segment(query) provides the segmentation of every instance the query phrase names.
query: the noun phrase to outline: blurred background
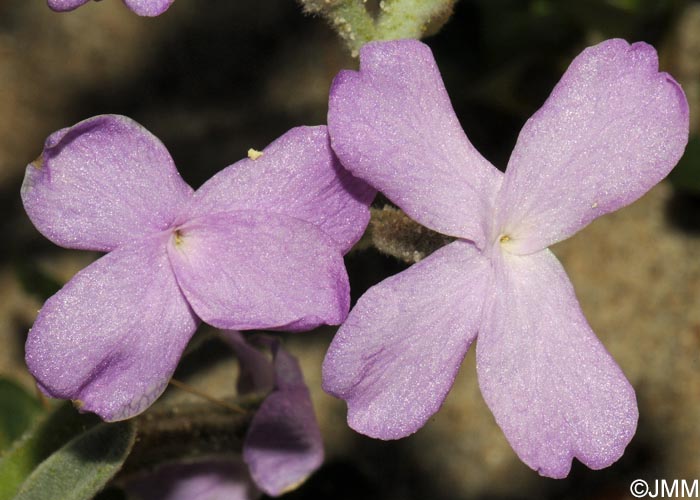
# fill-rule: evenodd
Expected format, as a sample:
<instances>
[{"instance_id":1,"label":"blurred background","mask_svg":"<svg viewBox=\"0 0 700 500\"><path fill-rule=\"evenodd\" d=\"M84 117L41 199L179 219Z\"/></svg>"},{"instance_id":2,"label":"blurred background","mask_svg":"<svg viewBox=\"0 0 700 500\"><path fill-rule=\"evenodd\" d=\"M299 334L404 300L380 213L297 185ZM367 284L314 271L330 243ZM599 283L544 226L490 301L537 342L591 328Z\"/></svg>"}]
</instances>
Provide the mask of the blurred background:
<instances>
[{"instance_id":1,"label":"blurred background","mask_svg":"<svg viewBox=\"0 0 700 500\"><path fill-rule=\"evenodd\" d=\"M347 429L344 405L320 390L320 364L334 329L285 336L286 345L301 361L325 440L327 460L323 468L289 498L385 499L630 498L629 485L635 479L700 479L700 149L698 125L700 106L700 3L683 0L460 0L450 21L426 42L432 47L460 121L477 150L501 169L505 166L522 124L543 102L569 63L585 47L611 37L648 41L660 50L661 66L683 85L691 105L691 144L673 175L635 204L599 220L554 249L570 275L588 321L636 388L640 411L639 429L622 460L604 471L591 471L577 462L566 480L543 479L520 462L496 425L479 392L472 349L442 410L418 434L397 442L372 441ZM154 19L136 17L118 0L104 0L61 15L50 11L43 0L0 0L0 323L0 446L5 447L36 413L35 386L24 365L23 343L42 301L98 255L58 248L36 232L22 209L19 193L25 166L41 153L43 141L51 132L97 114L118 113L134 118L165 142L185 180L195 188L220 169L244 157L249 147L260 149L293 126L325 123L329 84L338 70L358 65L321 19L304 16L294 0L177 0L167 13ZM236 366L220 345L205 339L198 356L191 356L184 378L215 395L232 395ZM352 252L346 259L355 300L370 286L407 266L370 247ZM185 397L169 391L159 404ZM25 397L21 412L8 404Z\"/></svg>"}]
</instances>

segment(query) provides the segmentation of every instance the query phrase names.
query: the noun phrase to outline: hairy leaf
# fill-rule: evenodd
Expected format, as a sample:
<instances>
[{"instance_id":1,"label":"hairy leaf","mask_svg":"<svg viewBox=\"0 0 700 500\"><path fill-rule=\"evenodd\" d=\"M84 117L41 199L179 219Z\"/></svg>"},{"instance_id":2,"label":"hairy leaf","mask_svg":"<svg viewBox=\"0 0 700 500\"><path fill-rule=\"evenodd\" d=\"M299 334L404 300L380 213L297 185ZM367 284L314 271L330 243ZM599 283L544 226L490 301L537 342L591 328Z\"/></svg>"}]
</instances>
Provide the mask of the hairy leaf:
<instances>
[{"instance_id":1,"label":"hairy leaf","mask_svg":"<svg viewBox=\"0 0 700 500\"><path fill-rule=\"evenodd\" d=\"M15 499L20 500L62 499L67 500L91 500L120 469L130 452L135 440L135 425L131 420L114 423L100 423L88 431L77 436L41 463L23 483Z\"/></svg>"},{"instance_id":2,"label":"hairy leaf","mask_svg":"<svg viewBox=\"0 0 700 500\"><path fill-rule=\"evenodd\" d=\"M100 421L94 414L79 414L70 404L66 403L59 406L53 411L37 421L0 459L0 500L8 500L12 499L28 476L48 457L78 434L85 431Z\"/></svg>"}]
</instances>

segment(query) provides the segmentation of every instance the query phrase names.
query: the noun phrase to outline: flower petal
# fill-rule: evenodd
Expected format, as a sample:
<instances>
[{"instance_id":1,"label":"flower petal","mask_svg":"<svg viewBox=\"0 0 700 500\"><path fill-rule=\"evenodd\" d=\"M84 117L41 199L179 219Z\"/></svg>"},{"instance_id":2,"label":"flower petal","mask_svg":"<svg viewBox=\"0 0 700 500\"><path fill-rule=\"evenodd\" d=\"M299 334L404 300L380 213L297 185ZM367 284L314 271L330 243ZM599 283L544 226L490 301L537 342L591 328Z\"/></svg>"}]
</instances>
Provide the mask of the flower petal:
<instances>
[{"instance_id":1,"label":"flower petal","mask_svg":"<svg viewBox=\"0 0 700 500\"><path fill-rule=\"evenodd\" d=\"M498 201L498 231L511 237L511 251L523 254L535 252L570 236L600 215L614 211L636 200L666 176L682 155L688 136L688 104L681 88L667 73L659 73L656 51L645 43L628 44L623 40L610 40L585 50L573 62L541 109L524 125L510 160Z\"/></svg>"},{"instance_id":2,"label":"flower petal","mask_svg":"<svg viewBox=\"0 0 700 500\"><path fill-rule=\"evenodd\" d=\"M420 42L412 40L389 41L365 44L360 53L360 72L342 71L334 80L330 95L328 121L333 148L346 168L385 194L412 218L424 225L441 233L471 239L481 247L487 227L486 215L491 213L492 202L500 185L502 175L475 150L466 137L455 115L430 49Z\"/></svg>"},{"instance_id":3,"label":"flower petal","mask_svg":"<svg viewBox=\"0 0 700 500\"><path fill-rule=\"evenodd\" d=\"M48 0L48 4L49 8L57 12L71 11L83 5L90 0Z\"/></svg>"},{"instance_id":4,"label":"flower petal","mask_svg":"<svg viewBox=\"0 0 700 500\"><path fill-rule=\"evenodd\" d=\"M292 129L265 148L257 159L244 159L219 172L196 192L192 203L185 216L189 218L235 210L253 210L266 211L291 216L314 224L338 242L344 254L361 237L369 221L369 205L376 191L343 169L330 147L326 126L300 127Z\"/></svg>"},{"instance_id":5,"label":"flower petal","mask_svg":"<svg viewBox=\"0 0 700 500\"><path fill-rule=\"evenodd\" d=\"M279 341L271 342L276 378L276 388L263 402L251 421L243 446L243 459L249 466L251 474L257 485L268 495L277 496L297 488L313 472L322 464L324 456L322 439L315 415L309 392L303 380L303 375L296 359L280 347Z\"/></svg>"},{"instance_id":6,"label":"flower petal","mask_svg":"<svg viewBox=\"0 0 700 500\"><path fill-rule=\"evenodd\" d=\"M152 500L254 500L263 496L253 483L245 465L239 458L231 457L214 457L194 462L170 463L161 466L151 473L132 479L126 483L126 490L137 499Z\"/></svg>"},{"instance_id":7,"label":"flower petal","mask_svg":"<svg viewBox=\"0 0 700 500\"><path fill-rule=\"evenodd\" d=\"M567 476L574 456L593 469L605 468L619 459L635 432L638 414L634 391L620 369L589 327L577 302L572 285L558 261L548 249L536 254L525 256L505 255L496 272L495 290L490 305L485 305L484 318L477 344L477 368L482 394L509 442L522 461L545 476L559 478Z\"/></svg>"},{"instance_id":8,"label":"flower petal","mask_svg":"<svg viewBox=\"0 0 700 500\"><path fill-rule=\"evenodd\" d=\"M160 234L143 241L116 249L81 271L61 290L46 302L30 331L26 346L26 360L31 372L48 396L75 400L81 409L96 413L108 421L126 419L139 413L149 406L164 390L188 341L199 323L178 288L166 253L167 235Z\"/></svg>"},{"instance_id":9,"label":"flower petal","mask_svg":"<svg viewBox=\"0 0 700 500\"><path fill-rule=\"evenodd\" d=\"M237 384L237 389L239 394L262 393L269 393L275 386L275 377L274 370L271 359L258 349L249 343L247 339L241 332L233 330L223 330L221 333L222 337L227 341L234 351L238 360L239 372Z\"/></svg>"},{"instance_id":10,"label":"flower petal","mask_svg":"<svg viewBox=\"0 0 700 500\"><path fill-rule=\"evenodd\" d=\"M142 16L147 16L152 17L160 15L166 11L175 0L123 0L126 5L136 14Z\"/></svg>"},{"instance_id":11,"label":"flower petal","mask_svg":"<svg viewBox=\"0 0 700 500\"><path fill-rule=\"evenodd\" d=\"M359 432L380 439L398 439L417 431L441 406L451 386L468 348L476 334L484 294L490 274L488 263L470 243L458 241L444 247L405 271L376 285L363 295L332 341L323 364L323 388L327 392L348 402L348 425Z\"/></svg>"},{"instance_id":12,"label":"flower petal","mask_svg":"<svg viewBox=\"0 0 700 500\"><path fill-rule=\"evenodd\" d=\"M258 212L230 212L201 217L185 224L178 230L178 236L169 247L169 255L180 286L196 313L207 323L224 329L264 329L307 330L322 324L338 324L345 319L349 306L349 286L342 256L336 244L324 233L313 224L279 214Z\"/></svg>"},{"instance_id":13,"label":"flower petal","mask_svg":"<svg viewBox=\"0 0 700 500\"><path fill-rule=\"evenodd\" d=\"M25 209L37 229L56 244L70 248L110 251L120 245L135 241L144 236L168 228L173 222L180 206L190 197L192 190L180 177L169 154L161 142L143 127L127 117L114 115L103 115L91 118L52 134L47 140L41 157L27 167L21 194Z\"/></svg>"}]
</instances>

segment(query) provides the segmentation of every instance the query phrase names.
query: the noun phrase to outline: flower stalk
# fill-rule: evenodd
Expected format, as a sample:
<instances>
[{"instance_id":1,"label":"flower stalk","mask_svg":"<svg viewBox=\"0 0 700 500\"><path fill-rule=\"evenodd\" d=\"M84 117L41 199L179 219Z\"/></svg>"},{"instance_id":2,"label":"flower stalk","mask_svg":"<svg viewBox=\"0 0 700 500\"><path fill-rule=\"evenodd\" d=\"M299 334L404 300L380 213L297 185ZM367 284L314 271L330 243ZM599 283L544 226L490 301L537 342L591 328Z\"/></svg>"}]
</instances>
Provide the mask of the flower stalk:
<instances>
[{"instance_id":1,"label":"flower stalk","mask_svg":"<svg viewBox=\"0 0 700 500\"><path fill-rule=\"evenodd\" d=\"M359 49L366 43L373 40L418 39L436 32L444 25L449 18L456 0L382 0L379 4L378 13L373 16L367 8L367 0L299 0L305 12L325 18L344 42L355 58L359 55Z\"/></svg>"}]
</instances>

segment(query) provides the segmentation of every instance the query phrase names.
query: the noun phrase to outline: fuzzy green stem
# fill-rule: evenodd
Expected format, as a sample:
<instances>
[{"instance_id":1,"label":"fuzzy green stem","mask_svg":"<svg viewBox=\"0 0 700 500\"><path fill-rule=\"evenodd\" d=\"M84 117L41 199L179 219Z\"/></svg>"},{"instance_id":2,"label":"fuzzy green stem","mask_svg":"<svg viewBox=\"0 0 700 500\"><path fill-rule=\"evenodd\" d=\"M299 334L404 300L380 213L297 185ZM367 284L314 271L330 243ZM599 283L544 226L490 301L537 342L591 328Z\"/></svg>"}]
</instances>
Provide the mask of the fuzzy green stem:
<instances>
[{"instance_id":1,"label":"fuzzy green stem","mask_svg":"<svg viewBox=\"0 0 700 500\"><path fill-rule=\"evenodd\" d=\"M305 12L322 16L327 20L343 40L355 58L359 53L359 49L366 43L373 40L418 39L437 32L449 18L456 0L382 0L379 5L381 10L375 20L366 8L366 0L299 0Z\"/></svg>"},{"instance_id":2,"label":"fuzzy green stem","mask_svg":"<svg viewBox=\"0 0 700 500\"><path fill-rule=\"evenodd\" d=\"M380 5L381 12L376 22L378 39L385 40L413 38L418 39L438 31L449 18L456 0L381 0Z\"/></svg>"},{"instance_id":3,"label":"fuzzy green stem","mask_svg":"<svg viewBox=\"0 0 700 500\"><path fill-rule=\"evenodd\" d=\"M363 0L299 0L306 12L312 14L319 14L327 20L345 43L354 57L358 56L360 47L369 41L377 39L377 35L374 20L367 10Z\"/></svg>"},{"instance_id":4,"label":"fuzzy green stem","mask_svg":"<svg viewBox=\"0 0 700 500\"><path fill-rule=\"evenodd\" d=\"M150 468L162 462L192 459L213 454L226 453L240 453L242 446L242 442L254 412L261 402L260 396L255 395L228 402L232 405L245 410L243 414L218 405L206 402L181 404L158 409L152 409L136 418L138 433L137 441L131 454L125 465L123 473L128 474Z\"/></svg>"},{"instance_id":5,"label":"fuzzy green stem","mask_svg":"<svg viewBox=\"0 0 700 500\"><path fill-rule=\"evenodd\" d=\"M394 257L406 263L411 264L421 260L439 248L451 242L453 238L440 234L422 226L411 219L399 209L385 205L382 209L371 208L371 219L368 233L372 245L381 252Z\"/></svg>"}]
</instances>

